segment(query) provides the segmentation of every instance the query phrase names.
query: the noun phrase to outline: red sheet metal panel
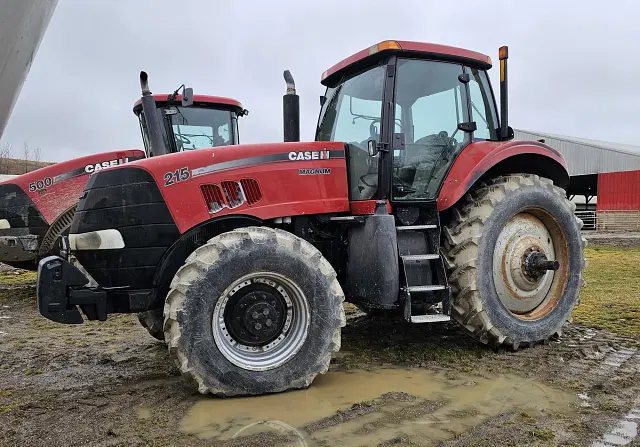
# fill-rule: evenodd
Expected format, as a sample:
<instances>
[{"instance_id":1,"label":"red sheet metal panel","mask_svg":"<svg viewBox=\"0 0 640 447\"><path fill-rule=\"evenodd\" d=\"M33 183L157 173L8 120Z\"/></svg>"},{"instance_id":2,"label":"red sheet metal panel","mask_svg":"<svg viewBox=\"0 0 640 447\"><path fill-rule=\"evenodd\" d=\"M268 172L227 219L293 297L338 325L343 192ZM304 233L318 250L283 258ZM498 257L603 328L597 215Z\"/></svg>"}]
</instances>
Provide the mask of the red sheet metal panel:
<instances>
[{"instance_id":1,"label":"red sheet metal panel","mask_svg":"<svg viewBox=\"0 0 640 447\"><path fill-rule=\"evenodd\" d=\"M610 210L640 210L640 170L621 172L609 173L600 173L598 176L598 184L597 211Z\"/></svg>"}]
</instances>

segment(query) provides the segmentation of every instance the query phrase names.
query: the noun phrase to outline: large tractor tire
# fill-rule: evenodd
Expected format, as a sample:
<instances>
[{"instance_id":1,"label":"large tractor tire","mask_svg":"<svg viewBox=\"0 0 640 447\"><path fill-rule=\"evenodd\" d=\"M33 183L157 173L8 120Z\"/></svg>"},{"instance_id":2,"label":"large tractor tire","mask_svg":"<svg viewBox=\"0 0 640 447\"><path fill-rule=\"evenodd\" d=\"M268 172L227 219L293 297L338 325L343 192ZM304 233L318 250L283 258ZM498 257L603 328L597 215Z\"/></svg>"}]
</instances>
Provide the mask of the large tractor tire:
<instances>
[{"instance_id":1,"label":"large tractor tire","mask_svg":"<svg viewBox=\"0 0 640 447\"><path fill-rule=\"evenodd\" d=\"M563 324L571 318L572 311L579 299L579 292L584 282L582 276L585 265L584 252L586 241L581 235L582 221L574 215L575 205L568 201L564 189L554 186L551 180L533 175L522 174L494 179L488 184L484 184L467 196L465 205L454 209L452 223L444 229L445 240L443 250L450 269L449 281L453 295L451 315L470 335L483 343L494 347L505 346L514 350L521 346L531 346L561 333Z\"/></svg>"},{"instance_id":2,"label":"large tractor tire","mask_svg":"<svg viewBox=\"0 0 640 447\"><path fill-rule=\"evenodd\" d=\"M160 341L165 341L164 336L164 332L163 328L164 324L164 320L163 309L156 309L152 310L138 313L137 316L140 323L149 333L152 337Z\"/></svg>"},{"instance_id":3,"label":"large tractor tire","mask_svg":"<svg viewBox=\"0 0 640 447\"><path fill-rule=\"evenodd\" d=\"M164 332L170 353L181 372L196 381L199 392L224 396L265 394L308 387L317 375L327 372L332 354L340 349L342 328L345 324L344 296L333 268L317 249L307 242L285 231L259 227L248 227L227 232L213 238L190 255L173 279L164 310Z\"/></svg>"}]
</instances>

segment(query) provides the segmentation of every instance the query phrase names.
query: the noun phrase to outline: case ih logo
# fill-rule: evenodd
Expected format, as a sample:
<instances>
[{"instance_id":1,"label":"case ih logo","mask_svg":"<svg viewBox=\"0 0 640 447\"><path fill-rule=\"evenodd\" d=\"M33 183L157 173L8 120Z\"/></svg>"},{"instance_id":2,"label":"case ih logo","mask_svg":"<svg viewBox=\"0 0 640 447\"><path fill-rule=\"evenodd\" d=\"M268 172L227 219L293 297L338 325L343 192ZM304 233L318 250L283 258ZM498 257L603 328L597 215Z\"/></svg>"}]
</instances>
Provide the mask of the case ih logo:
<instances>
[{"instance_id":1,"label":"case ih logo","mask_svg":"<svg viewBox=\"0 0 640 447\"><path fill-rule=\"evenodd\" d=\"M115 166L126 163L130 160L127 158L123 159L118 159L92 164L86 165L84 169L86 173L93 173L106 168Z\"/></svg>"},{"instance_id":2,"label":"case ih logo","mask_svg":"<svg viewBox=\"0 0 640 447\"><path fill-rule=\"evenodd\" d=\"M295 151L289 152L288 156L290 161L311 160L328 160L330 157L330 151L326 149L319 151Z\"/></svg>"}]
</instances>

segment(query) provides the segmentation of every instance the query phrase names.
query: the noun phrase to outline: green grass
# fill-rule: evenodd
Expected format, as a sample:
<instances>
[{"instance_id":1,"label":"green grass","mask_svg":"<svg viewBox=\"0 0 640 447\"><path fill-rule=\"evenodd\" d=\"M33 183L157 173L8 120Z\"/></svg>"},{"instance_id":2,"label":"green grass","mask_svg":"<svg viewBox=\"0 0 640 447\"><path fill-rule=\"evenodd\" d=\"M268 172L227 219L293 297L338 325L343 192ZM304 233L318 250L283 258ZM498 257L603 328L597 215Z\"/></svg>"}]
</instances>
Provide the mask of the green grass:
<instances>
[{"instance_id":1,"label":"green grass","mask_svg":"<svg viewBox=\"0 0 640 447\"><path fill-rule=\"evenodd\" d=\"M15 409L18 408L18 405L13 403L11 404L0 405L0 414L4 414L9 413Z\"/></svg>"},{"instance_id":2,"label":"green grass","mask_svg":"<svg viewBox=\"0 0 640 447\"><path fill-rule=\"evenodd\" d=\"M36 282L37 276L37 272L29 271L19 271L19 274L8 274L0 275L0 285L11 286L29 285Z\"/></svg>"},{"instance_id":3,"label":"green grass","mask_svg":"<svg viewBox=\"0 0 640 447\"><path fill-rule=\"evenodd\" d=\"M534 429L530 431L530 434L533 438L545 441L550 441L554 439L555 435L552 430L548 429Z\"/></svg>"},{"instance_id":4,"label":"green grass","mask_svg":"<svg viewBox=\"0 0 640 447\"><path fill-rule=\"evenodd\" d=\"M620 249L605 247L587 247L585 255L590 263L585 272L585 278L587 285L581 292L581 304L577 306L573 314L575 323L602 329L606 329L619 334L636 337L640 334L640 249Z\"/></svg>"}]
</instances>

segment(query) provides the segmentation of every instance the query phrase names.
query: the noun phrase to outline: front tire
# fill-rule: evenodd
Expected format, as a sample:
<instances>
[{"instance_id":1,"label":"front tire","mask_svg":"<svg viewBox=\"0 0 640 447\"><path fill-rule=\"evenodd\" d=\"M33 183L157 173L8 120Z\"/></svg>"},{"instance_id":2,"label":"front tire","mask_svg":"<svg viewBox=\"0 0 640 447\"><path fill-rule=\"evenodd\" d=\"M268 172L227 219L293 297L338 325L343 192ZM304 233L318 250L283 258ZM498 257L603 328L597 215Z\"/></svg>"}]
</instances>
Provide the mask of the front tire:
<instances>
[{"instance_id":1,"label":"front tire","mask_svg":"<svg viewBox=\"0 0 640 447\"><path fill-rule=\"evenodd\" d=\"M468 195L466 206L454 208L454 221L444 229L445 241L443 251L450 267L449 281L453 294L451 316L473 337L483 343L496 347L503 345L515 350L520 346L542 342L554 335L560 335L563 324L570 319L573 308L577 305L585 265L584 250L586 243L580 232L583 222L574 216L575 205L568 201L564 190L553 185L551 180L533 175L513 175L495 179ZM560 267L556 270L532 270L530 261L541 254L550 266L557 260Z\"/></svg>"},{"instance_id":2,"label":"front tire","mask_svg":"<svg viewBox=\"0 0 640 447\"><path fill-rule=\"evenodd\" d=\"M220 234L192 253L174 277L164 308L164 331L169 350L181 372L196 381L199 392L226 396L263 394L308 387L316 376L327 371L332 353L339 350L341 329L346 324L343 306L344 296L333 268L317 249L307 242L285 231L260 227L249 227Z\"/></svg>"}]
</instances>

